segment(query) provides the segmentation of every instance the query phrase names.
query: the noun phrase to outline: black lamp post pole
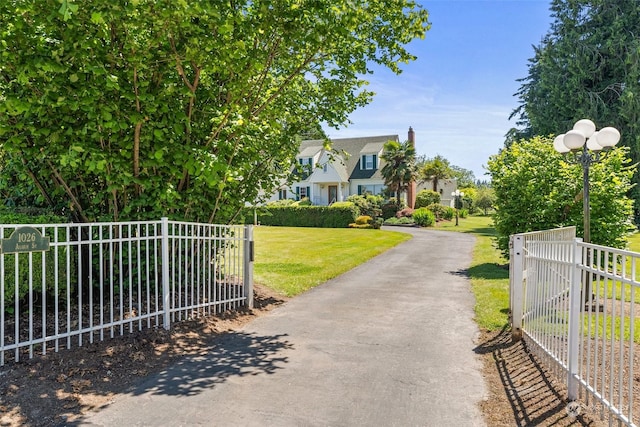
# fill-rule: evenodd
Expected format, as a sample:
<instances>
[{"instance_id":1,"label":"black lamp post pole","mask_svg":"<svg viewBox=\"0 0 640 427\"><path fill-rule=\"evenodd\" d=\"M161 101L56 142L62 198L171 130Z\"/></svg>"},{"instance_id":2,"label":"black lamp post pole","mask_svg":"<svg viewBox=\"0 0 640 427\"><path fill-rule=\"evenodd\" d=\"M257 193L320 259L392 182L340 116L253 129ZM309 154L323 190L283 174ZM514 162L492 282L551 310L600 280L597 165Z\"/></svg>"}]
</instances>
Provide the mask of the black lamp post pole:
<instances>
[{"instance_id":1,"label":"black lamp post pole","mask_svg":"<svg viewBox=\"0 0 640 427\"><path fill-rule=\"evenodd\" d=\"M456 221L455 225L458 226L459 224L459 217L458 208L459 200L459 196L456 196L455 200L456 208L455 210L456 214Z\"/></svg>"},{"instance_id":2,"label":"black lamp post pole","mask_svg":"<svg viewBox=\"0 0 640 427\"><path fill-rule=\"evenodd\" d=\"M586 243L591 243L590 234L590 192L589 175L590 165L598 159L593 158L587 149L586 144L582 150L579 160L582 166L583 172L583 221L584 228L583 241Z\"/></svg>"}]
</instances>

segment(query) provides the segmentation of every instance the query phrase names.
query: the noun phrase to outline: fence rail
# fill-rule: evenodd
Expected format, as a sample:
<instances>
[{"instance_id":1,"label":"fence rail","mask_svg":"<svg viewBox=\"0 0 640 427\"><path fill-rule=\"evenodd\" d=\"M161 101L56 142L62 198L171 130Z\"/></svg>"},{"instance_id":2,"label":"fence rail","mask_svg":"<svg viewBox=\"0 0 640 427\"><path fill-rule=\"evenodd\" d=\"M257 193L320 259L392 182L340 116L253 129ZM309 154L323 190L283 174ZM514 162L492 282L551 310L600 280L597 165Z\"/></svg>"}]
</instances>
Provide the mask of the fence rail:
<instances>
[{"instance_id":1,"label":"fence rail","mask_svg":"<svg viewBox=\"0 0 640 427\"><path fill-rule=\"evenodd\" d=\"M4 249L0 254L0 365L50 351L116 336L145 328L162 327L168 329L173 322L246 306L251 308L253 303L252 263L253 253L252 226L229 226L171 221L163 217L160 221L119 223L0 225L0 237ZM32 234L48 239L47 247L30 250L23 244L14 245L17 239L30 240ZM26 229L36 231L22 235L18 232Z\"/></svg>"},{"instance_id":2,"label":"fence rail","mask_svg":"<svg viewBox=\"0 0 640 427\"><path fill-rule=\"evenodd\" d=\"M566 379L569 401L581 399L585 405L598 407L602 418L608 415L610 424L615 420L627 426L636 426L640 415L640 397L634 389L639 380L637 367L639 362L634 346L640 339L640 279L637 275L640 254L633 252L585 243L558 231L554 237L538 240L539 234L524 234L512 236L513 247L511 255L511 305L513 329L521 328L520 334L514 331L514 338L523 337L535 353L542 358L559 377ZM554 236L552 231L545 236Z\"/></svg>"}]
</instances>

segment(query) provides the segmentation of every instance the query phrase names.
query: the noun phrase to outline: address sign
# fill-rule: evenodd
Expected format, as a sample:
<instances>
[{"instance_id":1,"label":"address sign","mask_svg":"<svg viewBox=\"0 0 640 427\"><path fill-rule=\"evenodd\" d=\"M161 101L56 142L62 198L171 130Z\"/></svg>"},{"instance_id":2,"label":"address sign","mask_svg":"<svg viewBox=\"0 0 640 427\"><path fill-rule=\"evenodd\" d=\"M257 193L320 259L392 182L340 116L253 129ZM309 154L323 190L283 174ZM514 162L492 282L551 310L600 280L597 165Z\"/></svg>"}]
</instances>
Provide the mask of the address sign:
<instances>
[{"instance_id":1,"label":"address sign","mask_svg":"<svg viewBox=\"0 0 640 427\"><path fill-rule=\"evenodd\" d=\"M50 240L48 236L42 236L39 230L32 227L20 227L15 230L8 239L0 239L0 253L14 253L35 252L48 251Z\"/></svg>"}]
</instances>

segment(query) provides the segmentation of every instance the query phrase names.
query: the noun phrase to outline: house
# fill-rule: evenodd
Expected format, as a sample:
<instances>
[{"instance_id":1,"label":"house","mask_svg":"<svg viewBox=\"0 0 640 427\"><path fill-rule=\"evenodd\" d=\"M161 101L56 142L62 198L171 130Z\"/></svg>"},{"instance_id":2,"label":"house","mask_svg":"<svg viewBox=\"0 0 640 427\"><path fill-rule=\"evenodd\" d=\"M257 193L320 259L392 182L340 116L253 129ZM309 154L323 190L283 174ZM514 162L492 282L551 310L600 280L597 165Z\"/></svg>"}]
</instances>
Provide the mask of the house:
<instances>
[{"instance_id":1,"label":"house","mask_svg":"<svg viewBox=\"0 0 640 427\"><path fill-rule=\"evenodd\" d=\"M445 179L438 180L436 187L436 191L440 194L441 198L440 203L445 206L454 207L454 202L452 194L458 187L456 178L451 178ZM428 180L423 182L418 182L416 192L417 193L423 190L434 190L433 182L432 180Z\"/></svg>"},{"instance_id":2,"label":"house","mask_svg":"<svg viewBox=\"0 0 640 427\"><path fill-rule=\"evenodd\" d=\"M385 143L391 140L399 141L398 135L382 135L367 137L334 139L330 150L325 149L322 140L308 140L301 143L300 150L297 159L302 176L301 180L293 183L289 186L282 186L270 200L309 198L314 205L329 205L337 201L344 201L349 195L369 193L376 195L381 194L385 188L384 181L381 171L384 162L381 157Z\"/></svg>"},{"instance_id":3,"label":"house","mask_svg":"<svg viewBox=\"0 0 640 427\"><path fill-rule=\"evenodd\" d=\"M315 205L330 205L335 202L345 200L350 195L367 193L375 195L381 194L386 187L381 172L384 162L381 158L385 143L391 140L400 142L398 135L383 135L366 137L334 139L330 150L324 149L324 140L307 140L302 142L297 156L298 170L303 178L299 182L281 186L277 193L272 196L269 201L288 199L299 200L306 197ZM457 188L454 180L444 180L438 183L438 190L441 195L443 204L452 204L450 194ZM407 205L413 207L416 193L422 189L432 189L432 183L428 181L423 183L412 183L405 194ZM410 127L408 133L408 140L415 146L415 131Z\"/></svg>"}]
</instances>

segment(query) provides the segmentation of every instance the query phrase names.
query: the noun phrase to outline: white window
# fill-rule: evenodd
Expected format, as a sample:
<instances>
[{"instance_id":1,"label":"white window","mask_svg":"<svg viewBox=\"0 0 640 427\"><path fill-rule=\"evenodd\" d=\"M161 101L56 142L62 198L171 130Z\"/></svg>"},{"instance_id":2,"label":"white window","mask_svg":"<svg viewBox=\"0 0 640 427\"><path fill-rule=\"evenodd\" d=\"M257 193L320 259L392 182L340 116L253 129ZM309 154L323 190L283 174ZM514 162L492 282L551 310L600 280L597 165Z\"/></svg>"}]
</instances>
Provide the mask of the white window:
<instances>
[{"instance_id":1,"label":"white window","mask_svg":"<svg viewBox=\"0 0 640 427\"><path fill-rule=\"evenodd\" d=\"M285 200L287 197L287 193L286 189L280 189L279 192L279 200Z\"/></svg>"},{"instance_id":2,"label":"white window","mask_svg":"<svg viewBox=\"0 0 640 427\"><path fill-rule=\"evenodd\" d=\"M296 196L296 200L299 200L305 197L309 197L310 199L310 187L306 186L307 187L303 186L304 187L295 187Z\"/></svg>"},{"instance_id":3,"label":"white window","mask_svg":"<svg viewBox=\"0 0 640 427\"><path fill-rule=\"evenodd\" d=\"M382 194L383 190L384 192L385 186L383 185L358 185L358 194L361 195L365 194L365 193L373 195L377 195Z\"/></svg>"},{"instance_id":4,"label":"white window","mask_svg":"<svg viewBox=\"0 0 640 427\"><path fill-rule=\"evenodd\" d=\"M364 170L373 170L377 168L377 155L373 154L369 155L362 155L361 160L361 169Z\"/></svg>"}]
</instances>

